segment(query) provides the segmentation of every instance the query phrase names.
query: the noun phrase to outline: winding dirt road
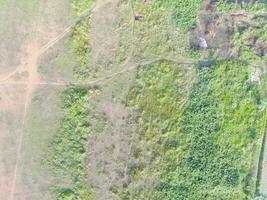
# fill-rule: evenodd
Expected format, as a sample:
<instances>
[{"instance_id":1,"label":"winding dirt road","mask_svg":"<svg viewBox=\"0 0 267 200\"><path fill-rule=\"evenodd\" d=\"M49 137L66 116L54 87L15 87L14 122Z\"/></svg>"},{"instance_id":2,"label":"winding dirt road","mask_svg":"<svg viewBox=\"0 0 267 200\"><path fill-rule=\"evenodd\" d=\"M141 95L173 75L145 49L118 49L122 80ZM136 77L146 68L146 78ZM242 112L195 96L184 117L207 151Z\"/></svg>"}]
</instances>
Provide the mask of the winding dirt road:
<instances>
[{"instance_id":1,"label":"winding dirt road","mask_svg":"<svg viewBox=\"0 0 267 200\"><path fill-rule=\"evenodd\" d=\"M16 68L11 72L1 77L0 78L0 86L9 87L24 87L24 101L22 111L22 116L20 132L17 137L16 146L16 153L14 161L14 168L10 171L13 171L12 176L8 181L0 176L0 186L3 188L5 185L5 192L9 191L8 195L0 192L0 199L4 198L9 200L13 200L17 199L16 193L17 193L18 174L18 170L20 162L22 150L23 142L25 135L25 126L29 107L33 97L33 95L38 85L47 85L64 86L69 84L62 82L46 82L40 79L38 72L38 61L40 57L67 35L70 33L74 25L72 24L64 29L63 31L44 45L42 46L37 42L39 38L34 39L27 45L26 52L26 56ZM133 69L137 66L133 66L129 68L123 68L122 70L101 78L84 83L86 85L93 85L104 81L118 75ZM16 80L15 76L23 72L27 74L27 81ZM80 16L75 22L76 24L78 20L82 20ZM98 9L99 5L93 9L93 11ZM87 16L86 12L83 16ZM0 165L0 173L2 171ZM79 83L73 83L76 84L81 84Z\"/></svg>"},{"instance_id":2,"label":"winding dirt road","mask_svg":"<svg viewBox=\"0 0 267 200\"><path fill-rule=\"evenodd\" d=\"M4 167L0 165L0 200L13 200L17 199L17 194L20 189L18 185L19 169L22 157L22 147L26 132L25 127L30 104L31 104L34 94L38 86L42 85L57 86L65 86L70 84L85 85L92 85L105 83L106 81L119 75L130 71L136 69L137 64L130 64L133 57L129 56L119 69L120 70L111 74L83 83L48 82L44 80L41 80L38 71L38 62L41 56L42 56L51 48L71 32L75 24L83 18L98 10L100 8L110 2L109 0L98 1L93 11L87 11L75 20L73 24L68 26L59 34L49 40L46 44L41 46L39 42L41 38L32 38L25 49L26 56L21 60L21 64L16 67L12 72L2 76L0 74L0 95L3 95L6 91L12 93L12 88L21 88L20 94L24 100L20 103L17 103L16 97L13 97L12 101L6 100L4 98L5 104L1 105L1 96L0 99L0 107L6 107L10 108L9 104L18 104L14 113L18 112L22 114L18 118L19 128L18 134L14 136L16 139L15 149L12 149L12 153L14 158L14 163L10 164L11 168L10 167L8 176L4 176ZM144 66L163 59L168 60L168 59L160 57L147 60L143 63L139 64L139 66ZM16 76L22 73L27 74L26 80L20 80L16 79ZM169 61L180 63L179 59L175 58L169 58ZM19 199L25 199L27 198L19 197ZM193 64L190 60L188 64Z\"/></svg>"},{"instance_id":3,"label":"winding dirt road","mask_svg":"<svg viewBox=\"0 0 267 200\"><path fill-rule=\"evenodd\" d=\"M47 50L51 48L68 34L72 30L72 26L67 27L64 31L54 38L51 39L48 43L41 47L39 45L36 41L32 41L28 46L26 50L27 57L26 57L24 62L20 65L12 72L8 74L0 80L0 84L9 85L15 85L19 86L21 85L26 86L25 97L23 109L22 119L21 126L21 133L18 138L16 155L14 171L13 176L11 183L11 187L10 191L9 200L14 200L15 198L16 189L18 172L18 166L20 162L22 146L25 133L25 124L29 106L32 100L34 92L37 86L45 84L52 85L67 85L64 83L47 83L41 82L40 77L38 73L38 61L39 57L43 55ZM28 79L26 82L14 81L9 82L12 77L21 70L26 71L28 75Z\"/></svg>"},{"instance_id":4,"label":"winding dirt road","mask_svg":"<svg viewBox=\"0 0 267 200\"><path fill-rule=\"evenodd\" d=\"M14 199L14 195L16 190L16 186L18 169L18 165L20 157L24 134L25 133L24 129L27 113L28 108L31 101L36 85L33 83L37 83L40 81L37 69L38 55L38 43L34 42L28 46L27 51L27 56L28 54L26 61L27 62L28 80L26 87L26 91L25 100L23 111L22 126L22 130L20 135L18 139L17 146L18 146L16 156L16 162L14 171L14 175L11 186L10 198L8 199L12 200Z\"/></svg>"}]
</instances>

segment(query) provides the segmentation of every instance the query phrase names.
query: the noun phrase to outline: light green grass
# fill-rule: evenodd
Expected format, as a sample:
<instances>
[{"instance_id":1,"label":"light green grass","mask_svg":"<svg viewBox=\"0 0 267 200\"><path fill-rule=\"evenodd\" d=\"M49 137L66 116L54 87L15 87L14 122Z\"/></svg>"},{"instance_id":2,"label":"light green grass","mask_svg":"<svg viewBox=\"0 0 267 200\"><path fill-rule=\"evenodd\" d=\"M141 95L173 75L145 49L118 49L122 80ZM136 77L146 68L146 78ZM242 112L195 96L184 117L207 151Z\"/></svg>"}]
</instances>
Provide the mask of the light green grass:
<instances>
[{"instance_id":1,"label":"light green grass","mask_svg":"<svg viewBox=\"0 0 267 200\"><path fill-rule=\"evenodd\" d=\"M71 4L77 15L78 16L82 14L87 11L91 10L93 7L95 3L95 1L93 0L70 0Z\"/></svg>"},{"instance_id":2,"label":"light green grass","mask_svg":"<svg viewBox=\"0 0 267 200\"><path fill-rule=\"evenodd\" d=\"M250 174L250 170L254 167L254 162L256 154L259 150L263 132L264 121L263 112L260 108L264 100L264 95L261 91L262 85L253 84L250 80L251 67L241 62L229 61L218 61L214 60L206 66L199 65L198 78L186 107L179 107L184 100L179 98L179 84L185 84L183 78L177 75L175 69L171 68L166 64L156 64L144 69L140 68L137 75L137 85L132 94L131 105L137 107L139 112L138 119L141 147L137 145L133 151L139 152L137 159L141 165L131 170L133 178L132 183L122 196L125 199L215 199L219 198L228 199L251 199L255 191L256 174ZM161 31L166 23L164 16L164 8L160 2L151 3L143 7L137 2L134 9L144 17L144 21L136 23L135 34L140 38L139 51L146 55L173 55L182 49L184 60L187 54L185 38L177 37L178 43L167 37L173 44L177 44L177 48L170 48L169 43L164 38L165 33ZM179 11L178 16L186 15L185 19L189 18L192 20L185 20L189 24L183 24L183 19L178 18L176 26L185 32L194 27L198 10L201 2L197 5L193 4L192 12ZM243 48L241 58L248 62L255 60L256 56L250 51L247 55ZM240 46L244 47L240 36L234 36L235 43L241 42ZM153 70L158 70L160 65L162 65L163 73L159 71L155 74ZM176 84L176 89L172 90L172 83ZM177 77L177 82L172 79L172 75ZM164 27L167 33L172 29ZM176 11L186 8L181 6ZM185 7L190 9L190 4Z\"/></svg>"},{"instance_id":3,"label":"light green grass","mask_svg":"<svg viewBox=\"0 0 267 200\"><path fill-rule=\"evenodd\" d=\"M253 1L249 1L247 4L246 2L242 8L240 4L236 4L235 2L229 2L222 0L221 0L216 3L216 7L218 11L227 14L225 13L234 12L239 12L244 11L248 14L251 13L249 14L263 13L267 11L267 7L266 2L262 1L254 3L251 2Z\"/></svg>"},{"instance_id":4,"label":"light green grass","mask_svg":"<svg viewBox=\"0 0 267 200\"><path fill-rule=\"evenodd\" d=\"M73 51L77 66L74 69L74 75L77 80L85 80L90 77L90 68L91 70L90 61L90 55L91 51L90 40L89 28L90 28L91 21L90 17L86 17L74 27L74 30L70 39L70 41L69 45L71 50ZM87 12L91 10L94 4L94 0L79 1L75 0L71 0L71 5L75 12L77 16L79 16L85 12Z\"/></svg>"},{"instance_id":5,"label":"light green grass","mask_svg":"<svg viewBox=\"0 0 267 200\"><path fill-rule=\"evenodd\" d=\"M69 86L62 94L62 107L63 115L55 137L50 142L50 146L45 159L44 160L44 164L53 176L54 178L50 188L53 199L62 200L93 200L93 191L88 181L86 164L85 163L87 146L86 145L87 139L91 131L90 120L88 109L88 104L90 99L96 91L90 88L75 86ZM89 36L90 18L89 16L77 24L68 42L68 46L71 50L74 56L76 66L74 69L74 75L77 81L81 81L85 80L89 77L90 65L90 40ZM81 15L84 11L89 11L92 7L94 1L71 1L72 6L77 16Z\"/></svg>"},{"instance_id":6,"label":"light green grass","mask_svg":"<svg viewBox=\"0 0 267 200\"><path fill-rule=\"evenodd\" d=\"M136 46L137 54L141 54L143 56L166 56L170 57L181 58L181 60L185 60L191 57L199 59L201 56L201 54L189 48L187 31L192 28L175 21L174 15L180 12L178 4L180 2L174 2L166 1L168 2L156 1L150 2L146 5L141 1L135 1L133 5L135 12L144 17L144 19L140 21L135 22L134 31L135 38L136 42ZM190 11L190 19L194 19L194 23L196 23L196 19L193 17L197 15L197 10L193 10L192 13ZM178 7L172 8L172 3ZM186 21L189 19L180 19ZM187 14L184 11L183 15ZM197 9L199 5L194 8Z\"/></svg>"},{"instance_id":7,"label":"light green grass","mask_svg":"<svg viewBox=\"0 0 267 200\"><path fill-rule=\"evenodd\" d=\"M197 16L200 9L201 3L202 5L203 0L168 0L163 3L171 10L172 14L172 16L174 20L177 25L182 31L182 32L186 33L191 29L196 28L197 24Z\"/></svg>"}]
</instances>

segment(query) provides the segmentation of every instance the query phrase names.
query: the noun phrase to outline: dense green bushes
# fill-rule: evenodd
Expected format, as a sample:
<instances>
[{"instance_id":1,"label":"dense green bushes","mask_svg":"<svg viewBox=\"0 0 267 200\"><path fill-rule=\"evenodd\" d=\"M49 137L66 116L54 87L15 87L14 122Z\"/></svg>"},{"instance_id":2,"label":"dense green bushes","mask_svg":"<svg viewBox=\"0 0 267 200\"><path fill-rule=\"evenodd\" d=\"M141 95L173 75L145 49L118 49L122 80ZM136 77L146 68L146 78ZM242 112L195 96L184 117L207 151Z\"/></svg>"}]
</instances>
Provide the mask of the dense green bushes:
<instances>
[{"instance_id":1,"label":"dense green bushes","mask_svg":"<svg viewBox=\"0 0 267 200\"><path fill-rule=\"evenodd\" d=\"M182 31L186 33L189 30L196 27L197 23L196 21L198 12L203 1L204 0L168 0L165 2L168 8L169 7L171 9L173 17L178 26L179 27L180 27Z\"/></svg>"},{"instance_id":2,"label":"dense green bushes","mask_svg":"<svg viewBox=\"0 0 267 200\"><path fill-rule=\"evenodd\" d=\"M94 0L70 0L72 6L75 12L78 16L91 9L92 9L93 6L95 2Z\"/></svg>"},{"instance_id":3,"label":"dense green bushes","mask_svg":"<svg viewBox=\"0 0 267 200\"><path fill-rule=\"evenodd\" d=\"M70 47L73 51L76 59L77 65L74 70L74 74L76 79L80 80L84 80L90 76L90 57L91 53L90 36L90 32L89 28L90 28L91 21L90 17L86 17L85 19L80 22L75 26L74 30L70 39ZM77 16L79 16L85 12L89 12L92 7L94 3L94 1L93 0L89 0L83 1L72 0L72 6L75 11Z\"/></svg>"},{"instance_id":4,"label":"dense green bushes","mask_svg":"<svg viewBox=\"0 0 267 200\"><path fill-rule=\"evenodd\" d=\"M226 63L216 64L215 69L207 68L199 69L199 79L190 98L188 106L183 114L180 123L181 132L187 135L190 139L189 145L185 150L186 154L177 165L172 172L168 171L162 177L163 181L158 185L163 185L164 187L157 189L166 195L171 197L167 199L215 199L219 198L228 199L244 199L252 196L254 191L247 191L247 186L245 181L249 173L253 156L250 151L246 155L242 155L245 150L257 142L256 138L260 138L262 132L259 125L261 124L261 113L257 112L255 91L257 89L250 85L246 71L244 66L239 63L230 62ZM240 74L234 73L237 68ZM254 130L252 134L250 130Z\"/></svg>"},{"instance_id":5,"label":"dense green bushes","mask_svg":"<svg viewBox=\"0 0 267 200\"><path fill-rule=\"evenodd\" d=\"M89 32L90 20L88 17L86 20L82 21L78 24L76 26L72 34L72 36L70 40L71 48L73 50L76 60L77 64L75 68L74 69L74 74L76 79L80 80L84 80L90 76L90 55L91 51L90 40Z\"/></svg>"},{"instance_id":6,"label":"dense green bushes","mask_svg":"<svg viewBox=\"0 0 267 200\"><path fill-rule=\"evenodd\" d=\"M150 1L146 4L141 0L136 0L133 5L135 13L144 17L142 21L135 22L134 27L135 46L135 50L139 55L146 56L155 56L183 58L189 58L188 52L187 39L184 30L178 25L180 24L175 24L173 18L169 15L176 12L170 12L171 6L168 2L160 1Z\"/></svg>"},{"instance_id":7,"label":"dense green bushes","mask_svg":"<svg viewBox=\"0 0 267 200\"><path fill-rule=\"evenodd\" d=\"M89 121L88 106L88 100L93 91L87 88L71 87L62 94L63 112L63 117L57 134L51 143L46 164L50 170L54 175L55 179L51 189L55 199L61 200L70 199L80 199L87 200L92 199L92 194L87 182L86 168L84 164L86 148L86 142L91 130Z\"/></svg>"},{"instance_id":8,"label":"dense green bushes","mask_svg":"<svg viewBox=\"0 0 267 200\"><path fill-rule=\"evenodd\" d=\"M256 2L251 0L245 1L247 3L243 3L242 7L241 4L237 4L236 1L231 1L219 0L216 4L216 6L217 10L223 13L228 13L232 11L238 12L239 11L243 10L247 12L255 14L255 12L266 12L267 7L266 4L265 0L260 1Z\"/></svg>"},{"instance_id":9,"label":"dense green bushes","mask_svg":"<svg viewBox=\"0 0 267 200\"><path fill-rule=\"evenodd\" d=\"M241 59L245 62L229 61L213 61L210 66L198 65L198 79L188 100L187 105L183 108L185 97L181 85L185 85L185 78L179 75L178 68L173 68L172 64L163 62L138 69L137 84L131 96L131 104L138 107L139 140L140 146L136 145L133 150L140 164L132 171L133 181L127 190L125 199L136 199L140 200L151 199L162 199L166 200L189 199L195 200L204 199L222 199L227 200L252 199L255 191L256 174L252 172L260 145L264 129L264 110L260 108L263 101L262 92L259 88L264 86L251 82L251 67L245 61L249 63L256 60L261 61L249 47L244 44L244 36L236 35L234 41L236 47L240 47ZM171 7L176 24L184 33L195 26L197 13L200 7L201 1L195 2L191 5L188 1L167 1L162 4ZM158 2L151 6L152 11L145 19L156 27L163 26L162 17L154 22L152 13L158 13L157 17L163 16L164 10L161 3ZM244 10L248 12L253 11L262 12L263 4L252 5L248 3ZM147 34L141 35L150 46L160 43L153 42ZM257 35L263 35L264 29L257 29ZM160 52L159 45L152 50ZM218 10L223 11L223 5L219 5ZM144 10L139 9L143 15ZM163 37L157 37L159 41Z\"/></svg>"},{"instance_id":10,"label":"dense green bushes","mask_svg":"<svg viewBox=\"0 0 267 200\"><path fill-rule=\"evenodd\" d=\"M213 66L200 68L198 78L184 112L181 107L184 98L179 87L179 82L184 80L177 73L178 68L173 68L167 63L156 64L146 70L142 70L138 78L138 90L133 97L134 104L138 105L140 110L139 123L142 141L151 145L151 158L144 170L148 174L156 178L151 187L142 189L137 186L133 188L140 192L132 192L133 199L162 199L166 200L187 199L197 200L202 199L250 199L255 192L255 180L250 173L254 158L254 150L262 137L264 120L262 111L258 109L260 99L257 87L250 82L247 65L233 61L215 62ZM142 169L139 173L135 173L136 177L142 176ZM176 76L176 81L172 80Z\"/></svg>"},{"instance_id":11,"label":"dense green bushes","mask_svg":"<svg viewBox=\"0 0 267 200\"><path fill-rule=\"evenodd\" d=\"M158 178L157 174L161 174L166 170L171 167L172 164L179 161L182 152L181 149L181 141L182 143L186 140L179 132L179 128L178 124L180 116L185 100L186 92L192 83L190 81L190 76L185 73L179 65L176 65L169 62L161 62L141 68L139 67L137 81L138 83L136 88L131 91L130 104L137 107L139 111L138 123L140 128L138 133L140 133L138 142L133 150L136 157L141 166L143 166L145 162L147 167L137 167L136 169L132 169L131 173L135 181L130 185L128 195L129 199L143 200L152 199L151 195L156 191L151 186ZM147 153L151 156L146 157ZM184 80L186 76L188 80ZM192 70L191 75L194 74ZM183 137L185 140L181 140Z\"/></svg>"},{"instance_id":12,"label":"dense green bushes","mask_svg":"<svg viewBox=\"0 0 267 200\"><path fill-rule=\"evenodd\" d=\"M51 187L51 191L53 199L62 200L93 200L93 192L88 181L86 163L85 165L86 151L86 143L91 130L90 121L90 117L88 109L88 102L90 98L95 92L95 90L83 87L75 86L70 86L62 93L62 106L63 116L57 133L51 142L48 153L44 162L46 166L52 174L54 178ZM76 61L75 76L77 80L84 80L89 77L90 67L89 60L91 51L89 34L90 18L88 17L80 22L76 25L70 39L70 47L73 51ZM78 16L92 8L93 2L92 0L81 1L73 0L72 5L75 11Z\"/></svg>"}]
</instances>

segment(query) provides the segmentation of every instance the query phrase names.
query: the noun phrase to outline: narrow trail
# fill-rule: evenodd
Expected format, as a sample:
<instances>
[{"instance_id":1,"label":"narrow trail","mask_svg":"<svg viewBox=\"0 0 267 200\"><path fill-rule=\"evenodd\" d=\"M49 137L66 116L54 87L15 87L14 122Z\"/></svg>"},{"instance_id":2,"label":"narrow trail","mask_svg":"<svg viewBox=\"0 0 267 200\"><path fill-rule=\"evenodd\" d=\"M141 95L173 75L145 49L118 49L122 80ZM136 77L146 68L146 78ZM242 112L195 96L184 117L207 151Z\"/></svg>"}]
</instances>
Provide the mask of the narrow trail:
<instances>
[{"instance_id":1,"label":"narrow trail","mask_svg":"<svg viewBox=\"0 0 267 200\"><path fill-rule=\"evenodd\" d=\"M69 82L71 83L59 82L47 82L37 81L35 80L31 82L31 85L35 87L35 86L39 85L43 85L60 86L75 85L88 86L92 86L97 83L101 83L102 82L113 78L116 76L135 69L137 67L135 64L134 66L126 68L124 68L121 70L100 78L98 79L93 80L88 82L82 83L74 82L76 83ZM0 83L0 85L27 85L27 87L29 83L27 82L13 81L9 81L11 82L6 82Z\"/></svg>"},{"instance_id":2,"label":"narrow trail","mask_svg":"<svg viewBox=\"0 0 267 200\"><path fill-rule=\"evenodd\" d=\"M121 70L108 75L100 78L98 79L92 80L88 82L83 83L73 82L68 82L70 83L64 82L50 82L34 81L30 84L35 85L47 85L64 86L71 85L69 84L76 85L85 85L89 86L103 81L108 80L115 77L116 76L135 69L139 66L146 66L163 60L173 62L177 64L189 65L193 65L197 63L195 62L189 62L191 61L185 62L181 62L176 59L170 58L166 58L158 57L160 58L155 58L151 60L149 60L139 64L140 65L135 64L131 67L125 67ZM28 85L28 82L24 81L7 81L10 77L9 75L8 77L3 80L5 81L1 81L0 79L0 85ZM123 66L127 66L127 65L129 61L129 57L124 64L123 65ZM16 70L15 70L16 72L18 71Z\"/></svg>"},{"instance_id":3,"label":"narrow trail","mask_svg":"<svg viewBox=\"0 0 267 200\"><path fill-rule=\"evenodd\" d=\"M32 99L32 96L36 86L33 84L34 82L38 83L39 79L39 76L37 70L38 52L37 54L38 47L37 43L34 42L34 43L28 46L27 52L28 54L27 59L29 76L27 84L25 100L23 111L22 126L21 133L18 139L18 142L16 156L16 162L15 166L13 179L11 185L11 190L9 200L14 200L16 189L17 179L19 160L20 162L21 151L24 135L25 133L24 129L26 120L27 113L29 105Z\"/></svg>"},{"instance_id":4,"label":"narrow trail","mask_svg":"<svg viewBox=\"0 0 267 200\"><path fill-rule=\"evenodd\" d=\"M83 19L91 15L91 14L96 8L96 7L92 10L86 11L78 17L76 18L72 24L68 26L57 36L43 46L42 47L42 48L37 50L38 52L38 57L44 54L45 53L62 39L66 36L72 31L76 24L80 22ZM0 78L0 83L6 81L14 75L19 71L25 68L26 67L24 66L28 64L24 62L23 63L16 67L16 69L11 72L3 77L4 78Z\"/></svg>"},{"instance_id":5,"label":"narrow trail","mask_svg":"<svg viewBox=\"0 0 267 200\"><path fill-rule=\"evenodd\" d=\"M64 29L64 31L55 38L54 39L50 41L39 50L38 55L39 56L40 56L46 52L46 51L52 47L57 43L69 33L72 29L72 25Z\"/></svg>"},{"instance_id":6,"label":"narrow trail","mask_svg":"<svg viewBox=\"0 0 267 200\"><path fill-rule=\"evenodd\" d=\"M0 82L2 82L6 81L14 75L25 67L25 64L22 64L18 66L15 70L11 72L1 79L0 78Z\"/></svg>"},{"instance_id":7,"label":"narrow trail","mask_svg":"<svg viewBox=\"0 0 267 200\"><path fill-rule=\"evenodd\" d=\"M19 163L21 155L21 151L25 132L24 130L29 106L35 89L37 85L66 85L66 83L49 83L41 82L39 77L38 70L38 58L42 55L49 49L51 48L67 35L72 29L74 25L72 24L63 30L63 32L43 46L39 49L37 42L33 42L28 46L27 51L27 57L25 62L24 67L27 66L26 70L29 75L27 82L19 82L16 81L6 82L21 69L22 65L20 65L12 72L7 75L7 76L0 80L0 84L11 85L26 85L26 92L25 101L24 105L23 112L22 124L21 133L18 139L18 143L17 147L15 163L14 172L13 178L11 184L11 190L9 200L14 200L15 196L17 180L18 168Z\"/></svg>"},{"instance_id":8,"label":"narrow trail","mask_svg":"<svg viewBox=\"0 0 267 200\"><path fill-rule=\"evenodd\" d=\"M47 43L40 49L38 54L39 56L43 54L49 49L52 47L62 39L68 34L72 31L75 26L78 23L85 18L91 16L92 12L97 8L95 6L92 10L88 10L83 12L81 15L76 18L72 24L68 26L56 37Z\"/></svg>"},{"instance_id":9,"label":"narrow trail","mask_svg":"<svg viewBox=\"0 0 267 200\"><path fill-rule=\"evenodd\" d=\"M26 70L29 74L27 82L18 82L14 81L8 82L7 81L21 69L22 65L19 65L14 71L10 73L0 80L0 84L10 85L14 84L19 85L25 85L26 87L25 101L24 103L22 120L21 133L18 138L15 162L14 171L13 177L11 181L11 187L9 196L8 200L14 200L16 191L18 172L18 168L21 156L22 147L25 131L24 132L27 117L28 109L33 96L34 91L37 85L68 85L65 83L51 83L41 82L39 76L37 69L38 67L38 58L68 34L72 29L74 25L73 24L66 28L63 32L43 46L39 49L37 42L32 42L28 47L26 51L27 53L27 57L23 66L27 67ZM87 85L93 84L106 79L106 77L101 79L91 81L84 84ZM110 78L126 71L125 69L108 76ZM79 19L75 21L75 24L83 18L88 15L84 13Z\"/></svg>"},{"instance_id":10,"label":"narrow trail","mask_svg":"<svg viewBox=\"0 0 267 200\"><path fill-rule=\"evenodd\" d=\"M96 84L104 83L109 80L119 75L130 71L135 69L139 66L144 66L163 60L165 60L180 64L196 64L190 61L186 62L178 61L181 59L173 58L159 57L147 59L142 63L129 65L129 63L133 56L129 56L122 65L122 69L119 71L110 74L100 78L83 83L76 83L54 82L45 82L40 80L39 75L37 70L38 64L38 58L48 51L51 48L55 45L68 34L71 32L75 24L85 17L90 15L92 12L110 1L111 0L106 0L103 4L94 6L96 7L93 10L89 12L88 11L83 14L71 25L67 27L58 35L40 48L36 42L32 42L27 49L27 56L25 60L24 64L19 65L15 70L4 77L0 81L0 85L24 85L26 88L25 97L25 101L23 109L23 113L21 133L19 136L17 143L17 148L15 162L13 178L11 182L11 188L9 196L9 200L14 200L16 191L18 172L18 168L20 161L21 157L21 153L25 132L24 130L25 128L28 110L30 104L35 90L38 85L65 86L71 84L85 86L92 86ZM28 72L28 81L10 81L10 78L22 69Z\"/></svg>"},{"instance_id":11,"label":"narrow trail","mask_svg":"<svg viewBox=\"0 0 267 200\"><path fill-rule=\"evenodd\" d=\"M33 41L30 45L29 44L26 51L27 53L27 57L25 61L26 70L28 73L28 81L26 82L20 83L16 85L25 85L26 87L25 101L24 103L23 114L22 118L21 133L19 136L17 143L17 147L15 163L13 178L11 184L11 188L9 198L9 200L14 200L15 197L17 181L18 171L19 161L20 163L21 152L25 131L24 132L25 127L26 119L28 111L28 108L32 99L34 91L36 87L36 86L40 84L40 78L38 72L38 58L68 34L72 29L72 25L68 27L63 31L63 32L56 37L54 38L45 45L40 49L37 42ZM8 80L14 75L21 69L21 65L16 68L16 69L1 80L0 81L0 82L4 83ZM13 84L16 84L16 81L13 81Z\"/></svg>"},{"instance_id":12,"label":"narrow trail","mask_svg":"<svg viewBox=\"0 0 267 200\"><path fill-rule=\"evenodd\" d=\"M38 53L33 52L36 54L37 58L41 56L42 55L56 44L68 34L72 29L73 25L71 25L64 29L62 33L60 34L55 38L50 41L46 44L40 49L36 49L36 52ZM0 83L7 81L14 75L21 70L23 70L23 69L27 71L25 68L26 65L29 65L28 61L24 62L18 66L17 66L15 70L11 72L4 77L0 79Z\"/></svg>"}]
</instances>

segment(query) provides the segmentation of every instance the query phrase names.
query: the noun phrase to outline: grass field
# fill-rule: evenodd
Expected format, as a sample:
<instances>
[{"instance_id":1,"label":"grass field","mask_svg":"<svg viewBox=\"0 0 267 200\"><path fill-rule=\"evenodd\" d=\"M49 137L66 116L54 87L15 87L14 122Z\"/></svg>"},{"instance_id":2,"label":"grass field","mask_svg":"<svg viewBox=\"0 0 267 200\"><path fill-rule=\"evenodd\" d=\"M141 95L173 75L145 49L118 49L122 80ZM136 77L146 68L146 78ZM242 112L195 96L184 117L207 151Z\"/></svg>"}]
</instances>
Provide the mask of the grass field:
<instances>
[{"instance_id":1,"label":"grass field","mask_svg":"<svg viewBox=\"0 0 267 200\"><path fill-rule=\"evenodd\" d=\"M213 54L211 50L207 53L190 49L187 32L199 25L197 18L203 1L192 0L186 1L146 2L138 1L116 4L130 10L143 18L131 24L133 29L117 26L115 17L110 13L114 11L112 5L107 9L107 20L113 20L113 26L120 34L109 34L114 43L110 43L108 37L105 43L116 50L102 52L103 60L98 61L99 50L104 46L96 46L106 35L99 33L99 37L89 34L89 29L99 30L89 17L76 26L70 40L70 47L73 51L77 66L74 71L76 79L82 81L97 77L121 68L120 64L129 59L137 66L135 86L128 87L123 75L117 84L117 79L109 85L101 85L96 99L88 100L88 94L93 90L74 86L63 92L63 118L57 135L51 145L51 157L48 163L54 174L69 179L64 186L57 182L52 188L56 199L91 199L95 198L134 199L142 200L151 199L227 199L232 200L253 198L256 188L255 160L260 149L264 131L265 110L261 108L265 101L265 92L261 89L266 85L263 77L260 85L251 81L252 64L266 60L258 56L242 42L254 34L264 40L264 29L257 31L248 28L245 32L234 31L232 38L235 46L240 49L240 60L224 60ZM122 175L123 190L118 180L101 186L99 185L107 176L118 177L111 174L114 166L108 156L118 160L115 149L120 146L116 138L123 137L119 132L114 135L113 129L117 130L119 125L112 124L115 116L110 111L109 104L114 106L113 113L122 112L120 106L126 106L134 112L136 132L130 143L128 162L122 154L119 162L126 166L127 175ZM249 13L264 11L263 4L249 4L244 8L218 1L217 10L222 13L242 10ZM89 156L90 162L96 162L103 171L86 173L86 137L96 138L93 144L89 138L90 151L99 152L100 158ZM85 10L85 4L73 1L74 8L78 14ZM120 84L126 84L129 93L125 100L119 93L123 90ZM144 61L154 60L153 58L164 58L169 59L141 65ZM179 64L179 61L191 61L193 64ZM122 51L126 47L133 50L126 54ZM112 138L109 145L103 135ZM99 19L99 26L103 19L96 15L93 20ZM86 175L93 182L86 184ZM86 6L90 7L94 4L86 1ZM91 114L85 111L92 106ZM129 31L128 35L124 35L122 31ZM130 126L127 121L125 131ZM103 148L97 147L101 141ZM116 45L118 39L124 40ZM104 115L97 109L103 109ZM102 132L100 136L96 135L98 131ZM94 165L89 169L96 170ZM99 173L98 179L94 173ZM99 68L95 70L95 63ZM77 133L73 139L73 132ZM106 149L104 154L101 149ZM124 24L123 18L120 23Z\"/></svg>"},{"instance_id":2,"label":"grass field","mask_svg":"<svg viewBox=\"0 0 267 200\"><path fill-rule=\"evenodd\" d=\"M264 132L265 110L260 107L264 104L265 95L262 89L264 83L260 85L251 82L251 68L249 63L265 59L258 58L252 50L248 50L250 54L246 53L244 45L240 48L242 52L241 57L244 61L217 61L210 57L210 63L196 65L197 71L196 78L192 79L194 83L194 87L189 87L183 77L177 74L177 67L173 68L171 63L159 63L138 69L136 87L130 96L130 105L137 108L137 119L139 130L137 143L133 150L136 164L130 170L132 182L122 195L122 199L250 199L254 197L256 182L256 174L251 172L260 147ZM196 19L194 15L200 8L196 2L191 2L194 7L191 10L190 21L181 10L182 6L172 10L176 26L180 27L182 32L196 26ZM149 8L145 5L142 13L142 4L137 4L136 10L144 15L145 24L149 19L153 25L153 13L157 13L161 20L154 21L158 24L164 24L163 17L164 9L159 2L148 4L154 12L149 12L151 19L144 14ZM149 40L141 51L149 55L148 51L165 52L160 49L168 42L160 43L162 38L158 36L157 43ZM148 38L152 38L144 27L149 27L147 23L145 26L140 25L142 32L142 38L146 38L144 32ZM189 97L184 94L184 87L179 87L179 83L192 89ZM174 9L179 2L168 2ZM191 56L189 51L184 50L184 55ZM238 35L235 40L237 44L240 37L245 37ZM181 18L175 18L176 11ZM181 66L182 70L188 66ZM157 31L162 37L161 31ZM173 52L168 49L167 53ZM153 44L158 45L153 48ZM186 24L182 22L191 22Z\"/></svg>"},{"instance_id":3,"label":"grass field","mask_svg":"<svg viewBox=\"0 0 267 200\"><path fill-rule=\"evenodd\" d=\"M35 23L31 37L24 41L23 36L15 38L9 49L3 51L1 66L8 66L0 69L4 77L0 92L0 126L0 130L5 134L0 145L3 150L3 167L0 163L0 177L4 171L8 176L2 179L12 186L11 198L37 199L43 195L43 199L70 200L213 200L249 200L255 198L255 191L259 191L262 176L257 173L262 161L258 161L264 135L266 120L266 47L267 41L265 16L261 16L266 10L266 4L262 1L255 3L249 2L242 5L224 1L211 2L203 0L169 0L163 1L87 0L27 1L18 1L19 15L31 20L24 24ZM34 52L15 53L16 60L12 63L10 50L21 51L23 44L35 37L38 44L43 45L55 38L52 46L39 57L31 57ZM218 28L225 26L225 40L220 40L225 51L234 50L235 54L225 57L218 53L221 49L210 45L212 36L218 37ZM13 2L0 0L0 9L5 20ZM192 37L207 39L208 49L192 46ZM80 21L72 28L67 27L78 17L91 9L92 13ZM23 63L22 68L9 77L8 72L17 67L16 63ZM7 33L14 33L20 20L16 19ZM201 17L206 11L209 15L204 23ZM14 107L9 103L23 98L22 103L14 103ZM36 60L36 66L27 66L32 60ZM9 189L0 189L0 197ZM12 153L16 154L13 160L7 158ZM37 9L41 9L35 17L31 18ZM15 173L13 185L10 177ZM19 58L30 57L23 62ZM61 33L65 33L62 38L57 40ZM8 43L4 42L0 47L5 47ZM5 136L11 132L15 133L9 137ZM11 123L12 116L17 122ZM6 27L3 21L0 27ZM0 36L5 32L0 30Z\"/></svg>"},{"instance_id":4,"label":"grass field","mask_svg":"<svg viewBox=\"0 0 267 200\"><path fill-rule=\"evenodd\" d=\"M52 174L53 178L50 187L51 194L53 199L93 199L92 192L87 180L85 160L86 156L86 141L90 133L90 118L88 115L88 103L91 95L92 97L95 90L86 87L82 88L74 85L75 86L69 86L62 92L61 99L62 118L57 128L57 132L54 138L50 139L50 143L49 148L43 161L45 168ZM59 71L64 79L68 74L72 81L85 80L89 75L88 71L90 68L89 60L90 48L90 42L87 31L89 30L90 18L88 17L75 26L70 39L59 47L63 47L70 57L66 56L63 50L63 57L56 57L55 63L51 63L54 68L56 63L61 68L66 62L65 69ZM83 2L77 1L72 1L71 4L77 16L78 16L92 8L93 1L87 1ZM68 66L71 60L76 67ZM63 72L70 69L74 71L65 73ZM75 80L69 75L74 74ZM70 51L66 49L70 47ZM54 70L52 75L55 75ZM52 53L52 59L54 56Z\"/></svg>"}]
</instances>

